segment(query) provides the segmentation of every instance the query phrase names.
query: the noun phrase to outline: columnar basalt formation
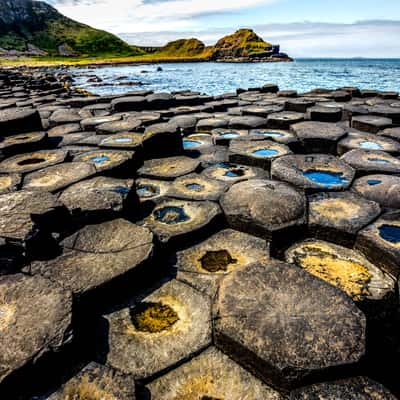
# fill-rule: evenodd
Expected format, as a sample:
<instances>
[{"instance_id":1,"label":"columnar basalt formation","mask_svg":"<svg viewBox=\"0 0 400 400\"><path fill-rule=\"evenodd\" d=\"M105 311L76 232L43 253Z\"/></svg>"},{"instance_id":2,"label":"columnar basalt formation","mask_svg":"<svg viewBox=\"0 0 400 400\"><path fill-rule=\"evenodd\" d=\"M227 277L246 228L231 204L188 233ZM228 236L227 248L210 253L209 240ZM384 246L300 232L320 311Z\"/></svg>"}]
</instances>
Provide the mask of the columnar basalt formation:
<instances>
[{"instance_id":1,"label":"columnar basalt formation","mask_svg":"<svg viewBox=\"0 0 400 400\"><path fill-rule=\"evenodd\" d=\"M130 400L139 399L212 400L233 399L394 399L400 392L395 366L399 363L398 288L400 257L400 172L399 99L398 94L348 88L308 92L282 91L274 84L214 97L190 92L156 93L146 90L104 97L83 95L63 84L73 78L67 72L0 70L0 397L7 399Z\"/></svg>"}]
</instances>

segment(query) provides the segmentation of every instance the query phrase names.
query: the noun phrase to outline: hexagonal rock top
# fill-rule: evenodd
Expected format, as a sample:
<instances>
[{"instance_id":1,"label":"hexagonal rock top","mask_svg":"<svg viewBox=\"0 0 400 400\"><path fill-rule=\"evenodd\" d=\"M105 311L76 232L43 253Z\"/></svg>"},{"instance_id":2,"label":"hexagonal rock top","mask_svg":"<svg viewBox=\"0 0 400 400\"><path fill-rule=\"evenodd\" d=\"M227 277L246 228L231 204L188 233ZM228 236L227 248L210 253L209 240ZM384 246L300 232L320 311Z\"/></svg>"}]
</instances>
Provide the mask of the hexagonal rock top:
<instances>
[{"instance_id":1,"label":"hexagonal rock top","mask_svg":"<svg viewBox=\"0 0 400 400\"><path fill-rule=\"evenodd\" d=\"M240 232L230 229L226 229L221 231L199 244L184 250L177 253L177 261L175 265L177 272L177 279L182 281L213 298L217 290L222 279L234 270L247 265L257 262L266 263L269 259L269 247L265 240Z\"/></svg>"},{"instance_id":2,"label":"hexagonal rock top","mask_svg":"<svg viewBox=\"0 0 400 400\"><path fill-rule=\"evenodd\" d=\"M132 374L137 378L147 378L191 356L211 343L211 306L208 298L184 283L174 280L165 284L149 295L136 300L130 308L126 308L108 315L109 327L109 351L107 355L107 363L123 372Z\"/></svg>"},{"instance_id":3,"label":"hexagonal rock top","mask_svg":"<svg viewBox=\"0 0 400 400\"><path fill-rule=\"evenodd\" d=\"M185 364L151 383L147 387L151 395L151 399L158 400L175 400L179 399L192 400L204 399L255 400L280 400L284 398L277 392L264 384L225 355L215 348L212 347Z\"/></svg>"},{"instance_id":4,"label":"hexagonal rock top","mask_svg":"<svg viewBox=\"0 0 400 400\"><path fill-rule=\"evenodd\" d=\"M317 399L322 400L348 400L352 399L369 400L396 400L396 397L389 392L384 386L366 377L355 377L353 378L335 381L312 385L294 391L290 393L289 400L313 400Z\"/></svg>"},{"instance_id":5,"label":"hexagonal rock top","mask_svg":"<svg viewBox=\"0 0 400 400\"><path fill-rule=\"evenodd\" d=\"M152 233L147 229L121 219L115 220L95 225L89 225L63 240L61 244L63 252L59 257L48 261L38 261L31 264L31 273L45 276L70 290L75 294L81 294L97 288L126 273L138 267L151 256L153 247L152 241L153 237Z\"/></svg>"},{"instance_id":6,"label":"hexagonal rock top","mask_svg":"<svg viewBox=\"0 0 400 400\"><path fill-rule=\"evenodd\" d=\"M256 178L268 178L268 172L260 168L243 165L232 163L222 162L209 167L204 170L202 174L205 178L218 180L223 182L231 184L249 179Z\"/></svg>"},{"instance_id":7,"label":"hexagonal rock top","mask_svg":"<svg viewBox=\"0 0 400 400\"><path fill-rule=\"evenodd\" d=\"M221 214L221 210L217 203L207 201L166 200L158 204L151 214L142 221L143 225L151 229L161 242L166 243L173 239L176 240L182 240L193 236L201 230L205 229L215 218Z\"/></svg>"},{"instance_id":8,"label":"hexagonal rock top","mask_svg":"<svg viewBox=\"0 0 400 400\"><path fill-rule=\"evenodd\" d=\"M221 198L221 205L229 224L232 228L264 238L271 239L273 233L288 228L300 225L305 222L306 204L306 199L303 193L302 193L292 186L282 182L276 181L257 179L253 179L233 185Z\"/></svg>"},{"instance_id":9,"label":"hexagonal rock top","mask_svg":"<svg viewBox=\"0 0 400 400\"><path fill-rule=\"evenodd\" d=\"M271 261L268 265L255 264L234 271L222 281L215 307L215 318L214 334L216 345L248 369L274 386L289 389L302 383L303 379L322 374L330 367L340 367L358 362L365 350L365 317L348 296L341 291L299 268L279 262Z\"/></svg>"},{"instance_id":10,"label":"hexagonal rock top","mask_svg":"<svg viewBox=\"0 0 400 400\"><path fill-rule=\"evenodd\" d=\"M135 400L135 384L132 377L113 370L113 369L93 362L89 364L80 372L68 381L58 390L49 397L48 400L100 399L103 400Z\"/></svg>"},{"instance_id":11,"label":"hexagonal rock top","mask_svg":"<svg viewBox=\"0 0 400 400\"><path fill-rule=\"evenodd\" d=\"M69 292L41 277L28 277L21 274L0 277L0 382L11 374L29 363L34 362L45 353L59 350L71 334L70 329L71 320L72 298Z\"/></svg>"}]
</instances>

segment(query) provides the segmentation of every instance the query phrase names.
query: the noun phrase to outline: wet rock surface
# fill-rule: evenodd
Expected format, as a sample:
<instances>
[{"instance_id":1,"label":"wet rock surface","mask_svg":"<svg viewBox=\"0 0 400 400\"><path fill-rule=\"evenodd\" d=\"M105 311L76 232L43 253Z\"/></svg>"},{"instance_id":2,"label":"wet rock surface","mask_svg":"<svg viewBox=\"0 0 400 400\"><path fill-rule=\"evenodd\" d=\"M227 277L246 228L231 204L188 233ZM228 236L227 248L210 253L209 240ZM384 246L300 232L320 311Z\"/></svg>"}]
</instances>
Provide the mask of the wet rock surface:
<instances>
[{"instance_id":1,"label":"wet rock surface","mask_svg":"<svg viewBox=\"0 0 400 400\"><path fill-rule=\"evenodd\" d=\"M200 400L309 398L336 399L392 398L389 392L400 395L397 370L400 354L398 323L398 283L400 259L399 94L348 87L299 93L270 84L219 96L183 91L169 94L138 90L121 95L87 96L73 85L74 70L21 69L0 71L0 397L7 399L119 400L174 399Z\"/></svg>"}]
</instances>

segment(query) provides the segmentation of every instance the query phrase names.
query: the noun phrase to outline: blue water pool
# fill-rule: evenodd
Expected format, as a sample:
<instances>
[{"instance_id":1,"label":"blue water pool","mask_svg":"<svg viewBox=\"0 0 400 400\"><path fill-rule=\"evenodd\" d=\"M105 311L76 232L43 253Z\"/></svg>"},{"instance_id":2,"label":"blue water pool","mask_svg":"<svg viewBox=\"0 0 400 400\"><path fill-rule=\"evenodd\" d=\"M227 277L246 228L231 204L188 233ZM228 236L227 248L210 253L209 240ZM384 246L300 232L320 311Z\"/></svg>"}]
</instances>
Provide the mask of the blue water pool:
<instances>
[{"instance_id":1,"label":"blue water pool","mask_svg":"<svg viewBox=\"0 0 400 400\"><path fill-rule=\"evenodd\" d=\"M192 184L188 184L187 183L186 188L190 190L199 191L203 189L204 187L201 185L197 183L190 183Z\"/></svg>"},{"instance_id":2,"label":"blue water pool","mask_svg":"<svg viewBox=\"0 0 400 400\"><path fill-rule=\"evenodd\" d=\"M184 139L183 144L184 149L188 149L191 148L196 147L202 144L201 142L192 140L185 140Z\"/></svg>"},{"instance_id":3,"label":"blue water pool","mask_svg":"<svg viewBox=\"0 0 400 400\"><path fill-rule=\"evenodd\" d=\"M322 186L328 188L337 186L341 186L348 183L348 179L344 178L342 173L338 172L321 171L313 170L303 172L303 175L310 180L317 183Z\"/></svg>"},{"instance_id":4,"label":"blue water pool","mask_svg":"<svg viewBox=\"0 0 400 400\"><path fill-rule=\"evenodd\" d=\"M138 196L142 198L149 198L155 196L158 192L157 188L153 186L149 185L141 185L139 186L138 186L136 191Z\"/></svg>"},{"instance_id":5,"label":"blue water pool","mask_svg":"<svg viewBox=\"0 0 400 400\"><path fill-rule=\"evenodd\" d=\"M271 157L277 155L279 152L277 150L273 149L260 149L253 151L252 154L257 156L264 157Z\"/></svg>"},{"instance_id":6,"label":"blue water pool","mask_svg":"<svg viewBox=\"0 0 400 400\"><path fill-rule=\"evenodd\" d=\"M372 186L380 184L383 181L375 179L370 179L366 182L371 186Z\"/></svg>"},{"instance_id":7,"label":"blue water pool","mask_svg":"<svg viewBox=\"0 0 400 400\"><path fill-rule=\"evenodd\" d=\"M398 226L385 224L381 226L380 225L379 230L380 236L385 240L392 243L396 244L400 244L400 226Z\"/></svg>"},{"instance_id":8,"label":"blue water pool","mask_svg":"<svg viewBox=\"0 0 400 400\"><path fill-rule=\"evenodd\" d=\"M359 143L359 147L363 149L374 150L378 150L382 149L382 146L379 144L375 142L371 141L364 141Z\"/></svg>"},{"instance_id":9,"label":"blue water pool","mask_svg":"<svg viewBox=\"0 0 400 400\"><path fill-rule=\"evenodd\" d=\"M91 158L90 160L96 163L97 164L101 164L107 161L110 161L110 158L109 157L104 155L105 156L96 156Z\"/></svg>"},{"instance_id":10,"label":"blue water pool","mask_svg":"<svg viewBox=\"0 0 400 400\"><path fill-rule=\"evenodd\" d=\"M389 160L374 158L369 158L368 161L369 161L377 163L387 164L391 162Z\"/></svg>"},{"instance_id":11,"label":"blue water pool","mask_svg":"<svg viewBox=\"0 0 400 400\"><path fill-rule=\"evenodd\" d=\"M183 208L175 206L168 206L162 208L155 211L154 214L155 219L163 223L170 225L176 224L187 221L190 219Z\"/></svg>"}]
</instances>

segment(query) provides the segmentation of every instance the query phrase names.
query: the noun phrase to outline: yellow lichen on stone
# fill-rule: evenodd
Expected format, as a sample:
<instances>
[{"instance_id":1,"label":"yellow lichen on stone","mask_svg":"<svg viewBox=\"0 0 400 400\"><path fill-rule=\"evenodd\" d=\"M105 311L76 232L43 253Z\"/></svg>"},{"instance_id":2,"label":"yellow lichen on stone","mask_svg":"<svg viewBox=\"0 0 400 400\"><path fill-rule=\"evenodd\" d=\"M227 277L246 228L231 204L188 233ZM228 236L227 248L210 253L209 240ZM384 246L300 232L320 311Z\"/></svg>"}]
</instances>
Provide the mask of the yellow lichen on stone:
<instances>
[{"instance_id":1,"label":"yellow lichen on stone","mask_svg":"<svg viewBox=\"0 0 400 400\"><path fill-rule=\"evenodd\" d=\"M169 330L179 319L178 315L174 309L168 305L161 303L145 302L139 304L131 310L131 318L134 326L139 332L158 333Z\"/></svg>"},{"instance_id":2,"label":"yellow lichen on stone","mask_svg":"<svg viewBox=\"0 0 400 400\"><path fill-rule=\"evenodd\" d=\"M320 243L311 244L307 244L298 248L294 251L294 258L297 264L310 273L315 276L339 288L345 292L356 301L358 301L369 295L368 285L371 279L371 275L366 267L359 262L359 260L354 260L333 252L331 248Z\"/></svg>"},{"instance_id":3,"label":"yellow lichen on stone","mask_svg":"<svg viewBox=\"0 0 400 400\"><path fill-rule=\"evenodd\" d=\"M63 395L64 395L64 400L118 400L114 396L101 389L96 381L97 380L90 381L88 377L84 376L80 382L72 382L66 385Z\"/></svg>"},{"instance_id":4,"label":"yellow lichen on stone","mask_svg":"<svg viewBox=\"0 0 400 400\"><path fill-rule=\"evenodd\" d=\"M219 384L212 375L203 375L194 377L185 382L176 389L176 395L174 396L174 400L192 400L215 399L224 399L224 396L218 391Z\"/></svg>"},{"instance_id":5,"label":"yellow lichen on stone","mask_svg":"<svg viewBox=\"0 0 400 400\"><path fill-rule=\"evenodd\" d=\"M339 218L346 219L352 218L353 216L358 215L361 209L361 205L355 202L348 200L344 201L341 199L324 199L319 201L311 203L310 208L311 212L324 216L331 219L335 219Z\"/></svg>"},{"instance_id":6,"label":"yellow lichen on stone","mask_svg":"<svg viewBox=\"0 0 400 400\"><path fill-rule=\"evenodd\" d=\"M228 251L224 250L220 250L216 251L209 251L204 254L199 261L200 261L202 269L207 271L211 273L222 272L227 272L229 264L236 264L237 260L233 258Z\"/></svg>"},{"instance_id":7,"label":"yellow lichen on stone","mask_svg":"<svg viewBox=\"0 0 400 400\"><path fill-rule=\"evenodd\" d=\"M10 185L12 181L11 177L7 176L0 176L0 189L4 189L6 188Z\"/></svg>"},{"instance_id":8,"label":"yellow lichen on stone","mask_svg":"<svg viewBox=\"0 0 400 400\"><path fill-rule=\"evenodd\" d=\"M8 327L12 321L15 314L15 306L11 303L10 303L6 300L6 296L4 294L0 294L0 332L6 329L7 325Z\"/></svg>"}]
</instances>

